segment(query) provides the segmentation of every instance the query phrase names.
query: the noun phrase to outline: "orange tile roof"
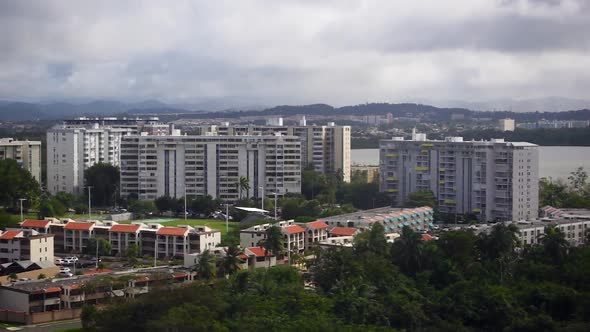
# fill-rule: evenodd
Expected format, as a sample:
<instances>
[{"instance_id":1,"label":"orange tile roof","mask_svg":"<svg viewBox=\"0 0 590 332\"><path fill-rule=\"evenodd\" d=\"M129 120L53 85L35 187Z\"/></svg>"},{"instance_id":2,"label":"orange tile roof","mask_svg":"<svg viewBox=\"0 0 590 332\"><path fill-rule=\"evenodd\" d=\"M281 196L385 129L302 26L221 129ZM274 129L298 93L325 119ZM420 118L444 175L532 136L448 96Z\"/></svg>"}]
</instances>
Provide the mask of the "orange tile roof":
<instances>
[{"instance_id":1,"label":"orange tile roof","mask_svg":"<svg viewBox=\"0 0 590 332\"><path fill-rule=\"evenodd\" d=\"M113 225L109 230L109 232L132 233L136 233L139 230L140 226L141 225L130 225L116 224L118 225Z\"/></svg>"},{"instance_id":2,"label":"orange tile roof","mask_svg":"<svg viewBox=\"0 0 590 332\"><path fill-rule=\"evenodd\" d=\"M139 276L135 278L135 281L138 282L148 282L149 280L149 278L147 277L141 276Z\"/></svg>"},{"instance_id":3,"label":"orange tile roof","mask_svg":"<svg viewBox=\"0 0 590 332\"><path fill-rule=\"evenodd\" d=\"M243 260L247 260L249 256L245 254L240 254L238 257Z\"/></svg>"},{"instance_id":4,"label":"orange tile roof","mask_svg":"<svg viewBox=\"0 0 590 332\"><path fill-rule=\"evenodd\" d=\"M177 272L178 273L174 273L173 276L175 278L179 278L188 276L187 275L187 273Z\"/></svg>"},{"instance_id":5,"label":"orange tile roof","mask_svg":"<svg viewBox=\"0 0 590 332\"><path fill-rule=\"evenodd\" d=\"M290 226L286 226L282 228L289 234L293 234L305 232L305 228L304 230L301 226L296 225L292 225Z\"/></svg>"},{"instance_id":6,"label":"orange tile roof","mask_svg":"<svg viewBox=\"0 0 590 332\"><path fill-rule=\"evenodd\" d=\"M48 220L34 220L26 219L21 223L21 227L28 227L43 228L47 227L50 223L50 221Z\"/></svg>"},{"instance_id":7,"label":"orange tile roof","mask_svg":"<svg viewBox=\"0 0 590 332\"><path fill-rule=\"evenodd\" d=\"M17 236L22 232L20 231L10 230L12 231L7 231L0 235L0 239L3 240L11 240Z\"/></svg>"},{"instance_id":8,"label":"orange tile roof","mask_svg":"<svg viewBox=\"0 0 590 332\"><path fill-rule=\"evenodd\" d=\"M157 235L178 236L185 236L188 231L188 228L174 227L163 227L159 229L158 229L156 233Z\"/></svg>"},{"instance_id":9,"label":"orange tile roof","mask_svg":"<svg viewBox=\"0 0 590 332\"><path fill-rule=\"evenodd\" d=\"M52 287L44 289L45 294L46 293L50 293L61 292L61 288L59 287Z\"/></svg>"},{"instance_id":10,"label":"orange tile roof","mask_svg":"<svg viewBox=\"0 0 590 332\"><path fill-rule=\"evenodd\" d=\"M306 225L312 228L316 229L320 229L327 228L328 226L325 222L321 221L317 220L319 221L308 222Z\"/></svg>"},{"instance_id":11,"label":"orange tile roof","mask_svg":"<svg viewBox=\"0 0 590 332\"><path fill-rule=\"evenodd\" d=\"M262 247L248 247L247 250L257 257L272 257L273 255L269 252L268 252Z\"/></svg>"},{"instance_id":12,"label":"orange tile roof","mask_svg":"<svg viewBox=\"0 0 590 332\"><path fill-rule=\"evenodd\" d=\"M83 222L70 221L65 225L64 229L69 230L90 230L94 225L93 223Z\"/></svg>"},{"instance_id":13,"label":"orange tile roof","mask_svg":"<svg viewBox=\"0 0 590 332\"><path fill-rule=\"evenodd\" d=\"M427 234L421 234L421 237L423 241L430 241L434 239L431 235Z\"/></svg>"},{"instance_id":14,"label":"orange tile roof","mask_svg":"<svg viewBox=\"0 0 590 332\"><path fill-rule=\"evenodd\" d=\"M358 231L356 228L344 227L335 227L329 232L331 235L344 236L352 236Z\"/></svg>"}]
</instances>

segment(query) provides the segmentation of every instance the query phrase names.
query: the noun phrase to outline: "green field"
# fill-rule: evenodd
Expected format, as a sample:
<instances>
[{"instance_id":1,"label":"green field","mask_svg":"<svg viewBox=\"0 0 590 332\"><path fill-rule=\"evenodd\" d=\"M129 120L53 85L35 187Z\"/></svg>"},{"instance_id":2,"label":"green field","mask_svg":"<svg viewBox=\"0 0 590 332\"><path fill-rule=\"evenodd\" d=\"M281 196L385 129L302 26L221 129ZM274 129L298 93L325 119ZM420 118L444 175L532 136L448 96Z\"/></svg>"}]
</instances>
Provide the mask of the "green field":
<instances>
[{"instance_id":1,"label":"green field","mask_svg":"<svg viewBox=\"0 0 590 332\"><path fill-rule=\"evenodd\" d=\"M167 226L187 225L192 226L207 226L213 229L221 231L222 236L226 234L226 225L225 221L214 219L186 219L188 220L180 219L174 219L174 220L163 222L162 225ZM239 223L235 222L229 222L229 231L231 232L239 227ZM129 223L137 221L148 223L151 221L149 219L144 221L140 220L132 220L120 222L121 223Z\"/></svg>"},{"instance_id":2,"label":"green field","mask_svg":"<svg viewBox=\"0 0 590 332\"><path fill-rule=\"evenodd\" d=\"M56 218L60 219L67 218L72 219L76 221L84 221L89 219L87 214L83 214L67 213L62 216ZM105 219L108 215L109 214L94 214L94 212L91 216L92 221L93 220L101 220ZM33 212L28 212L30 213L24 213L23 215L24 219L37 219L38 217L37 213ZM20 215L15 213L14 217L16 217L20 222Z\"/></svg>"}]
</instances>

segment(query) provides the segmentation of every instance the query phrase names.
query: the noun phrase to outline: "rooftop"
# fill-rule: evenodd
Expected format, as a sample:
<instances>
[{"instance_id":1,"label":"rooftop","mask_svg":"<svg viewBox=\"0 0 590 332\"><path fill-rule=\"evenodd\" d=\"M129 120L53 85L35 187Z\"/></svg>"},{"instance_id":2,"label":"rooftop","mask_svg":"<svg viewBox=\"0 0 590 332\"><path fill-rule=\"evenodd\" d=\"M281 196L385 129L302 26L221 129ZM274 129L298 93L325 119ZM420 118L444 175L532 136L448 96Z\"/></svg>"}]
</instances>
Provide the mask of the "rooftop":
<instances>
[{"instance_id":1,"label":"rooftop","mask_svg":"<svg viewBox=\"0 0 590 332\"><path fill-rule=\"evenodd\" d=\"M272 257L273 255L265 249L262 247L249 247L245 249L248 253L248 251L250 252L257 257Z\"/></svg>"},{"instance_id":2,"label":"rooftop","mask_svg":"<svg viewBox=\"0 0 590 332\"><path fill-rule=\"evenodd\" d=\"M290 225L292 226L287 226L283 227L283 230L289 234L293 234L305 232L305 229L300 226L296 225Z\"/></svg>"},{"instance_id":3,"label":"rooftop","mask_svg":"<svg viewBox=\"0 0 590 332\"><path fill-rule=\"evenodd\" d=\"M353 236L358 230L357 228L345 227L334 227L333 229L328 232L332 235L341 236Z\"/></svg>"},{"instance_id":4,"label":"rooftop","mask_svg":"<svg viewBox=\"0 0 590 332\"><path fill-rule=\"evenodd\" d=\"M82 222L70 221L65 225L64 229L69 230L90 230L94 225L94 223L86 222Z\"/></svg>"},{"instance_id":5,"label":"rooftop","mask_svg":"<svg viewBox=\"0 0 590 332\"><path fill-rule=\"evenodd\" d=\"M321 221L318 220L318 221L309 222L305 224L305 225L314 229L321 229L328 228L328 226L325 222Z\"/></svg>"},{"instance_id":6,"label":"rooftop","mask_svg":"<svg viewBox=\"0 0 590 332\"><path fill-rule=\"evenodd\" d=\"M134 233L138 232L141 227L140 225L135 225L131 224L129 225L121 224L117 224L112 226L109 230L109 232L129 233Z\"/></svg>"},{"instance_id":7,"label":"rooftop","mask_svg":"<svg viewBox=\"0 0 590 332\"><path fill-rule=\"evenodd\" d=\"M25 219L21 224L22 227L26 227L43 228L47 227L50 223L52 221L46 220L37 220Z\"/></svg>"}]
</instances>

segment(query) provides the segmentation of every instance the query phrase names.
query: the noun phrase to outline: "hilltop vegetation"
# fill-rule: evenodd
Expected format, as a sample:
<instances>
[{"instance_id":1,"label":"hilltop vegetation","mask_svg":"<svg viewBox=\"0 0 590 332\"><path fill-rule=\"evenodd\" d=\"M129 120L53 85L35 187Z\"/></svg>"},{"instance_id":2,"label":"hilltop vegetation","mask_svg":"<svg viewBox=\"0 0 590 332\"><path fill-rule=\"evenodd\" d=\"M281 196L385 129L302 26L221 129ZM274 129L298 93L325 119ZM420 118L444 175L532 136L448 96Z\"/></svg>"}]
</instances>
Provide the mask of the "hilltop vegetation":
<instances>
[{"instance_id":1,"label":"hilltop vegetation","mask_svg":"<svg viewBox=\"0 0 590 332\"><path fill-rule=\"evenodd\" d=\"M386 243L382 226L376 225L373 229L355 238L354 247L317 251L317 259L307 261L315 289L306 289L300 274L292 267L284 266L263 270L237 271L227 278L210 279L211 274L189 287L148 295L135 301L117 301L97 311L89 308L84 309L83 324L88 331L396 331L587 331L590 327L590 247L571 248L558 229L548 229L540 245L518 247L513 227L497 225L489 235L475 235L466 231L445 232L438 241L422 242L418 234L405 227L400 239L393 244Z\"/></svg>"}]
</instances>

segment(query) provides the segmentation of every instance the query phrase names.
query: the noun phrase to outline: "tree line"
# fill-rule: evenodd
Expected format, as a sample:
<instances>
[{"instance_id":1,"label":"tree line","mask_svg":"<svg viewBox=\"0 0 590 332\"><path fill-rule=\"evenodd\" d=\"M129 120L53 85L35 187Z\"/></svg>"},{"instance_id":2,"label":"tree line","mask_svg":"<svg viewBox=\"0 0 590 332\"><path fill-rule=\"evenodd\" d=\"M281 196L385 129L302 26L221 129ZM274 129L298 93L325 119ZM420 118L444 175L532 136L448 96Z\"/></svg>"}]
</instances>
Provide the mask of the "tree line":
<instances>
[{"instance_id":1,"label":"tree line","mask_svg":"<svg viewBox=\"0 0 590 332\"><path fill-rule=\"evenodd\" d=\"M383 226L378 224L356 236L352 247L315 249L315 255L304 260L309 272L303 274L291 266L279 266L268 269L244 270L229 267L236 261L232 258L216 263L208 254L202 255L197 268L199 281L187 287L150 294L135 301L116 300L102 309L84 308L83 325L89 331L131 330L136 331L296 331L518 331L587 331L590 327L590 246L571 247L559 229L549 227L536 245L521 245L516 236L517 229L512 225L496 224L490 232L477 235L469 231L450 231L441 234L438 240L422 241L421 236L406 226L394 244L386 241Z\"/></svg>"}]
</instances>

